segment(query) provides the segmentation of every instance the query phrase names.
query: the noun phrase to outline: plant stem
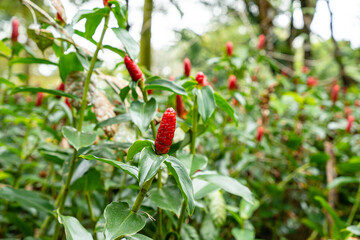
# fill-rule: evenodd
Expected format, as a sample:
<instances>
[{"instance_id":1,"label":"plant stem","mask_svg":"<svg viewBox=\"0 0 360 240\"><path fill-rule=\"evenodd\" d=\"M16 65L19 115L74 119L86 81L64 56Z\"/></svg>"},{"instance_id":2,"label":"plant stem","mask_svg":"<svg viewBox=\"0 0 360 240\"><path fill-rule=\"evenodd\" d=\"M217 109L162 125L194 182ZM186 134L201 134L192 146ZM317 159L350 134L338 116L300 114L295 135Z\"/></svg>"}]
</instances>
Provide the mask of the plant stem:
<instances>
[{"instance_id":1,"label":"plant stem","mask_svg":"<svg viewBox=\"0 0 360 240\"><path fill-rule=\"evenodd\" d=\"M179 235L180 236L182 225L185 219L186 207L187 203L186 205L186 200L184 200L182 204L180 215L178 221L178 225L176 231Z\"/></svg>"},{"instance_id":2,"label":"plant stem","mask_svg":"<svg viewBox=\"0 0 360 240\"><path fill-rule=\"evenodd\" d=\"M352 222L359 207L360 203L360 186L359 184L358 190L356 196L355 204L354 204L352 208L349 216L347 220L347 225L351 225Z\"/></svg>"},{"instance_id":3,"label":"plant stem","mask_svg":"<svg viewBox=\"0 0 360 240\"><path fill-rule=\"evenodd\" d=\"M162 227L163 229L162 225L163 217L162 209L158 207L157 211L158 217L157 223L158 236L160 240L162 240L162 234L163 236ZM157 188L160 189L162 188L162 172L161 167L158 172L158 177Z\"/></svg>"},{"instance_id":4,"label":"plant stem","mask_svg":"<svg viewBox=\"0 0 360 240\"><path fill-rule=\"evenodd\" d=\"M132 205L131 211L135 213L139 210L144 199L150 187L155 176L143 184L133 206Z\"/></svg>"},{"instance_id":5,"label":"plant stem","mask_svg":"<svg viewBox=\"0 0 360 240\"><path fill-rule=\"evenodd\" d=\"M85 195L88 207L90 218L92 223L92 227L94 228L96 224L97 219L96 218L93 212L93 210L90 194L88 191L85 194ZM97 240L97 236L95 231L93 234L93 236L94 240Z\"/></svg>"}]
</instances>

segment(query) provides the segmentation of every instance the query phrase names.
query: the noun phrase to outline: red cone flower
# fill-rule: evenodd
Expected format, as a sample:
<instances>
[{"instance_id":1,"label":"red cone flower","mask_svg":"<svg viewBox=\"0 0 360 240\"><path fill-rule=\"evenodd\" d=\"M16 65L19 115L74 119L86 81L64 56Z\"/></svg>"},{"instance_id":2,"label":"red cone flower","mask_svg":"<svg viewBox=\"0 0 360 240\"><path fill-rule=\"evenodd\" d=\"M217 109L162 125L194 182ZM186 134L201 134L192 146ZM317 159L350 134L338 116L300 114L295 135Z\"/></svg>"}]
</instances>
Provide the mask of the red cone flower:
<instances>
[{"instance_id":1,"label":"red cone flower","mask_svg":"<svg viewBox=\"0 0 360 240\"><path fill-rule=\"evenodd\" d=\"M302 73L306 74L307 73L309 72L309 68L305 66L303 66L302 69Z\"/></svg>"},{"instance_id":2,"label":"red cone flower","mask_svg":"<svg viewBox=\"0 0 360 240\"><path fill-rule=\"evenodd\" d=\"M310 76L307 78L307 83L308 87L312 87L317 85L318 83L318 79L314 77Z\"/></svg>"},{"instance_id":3,"label":"red cone flower","mask_svg":"<svg viewBox=\"0 0 360 240\"><path fill-rule=\"evenodd\" d=\"M42 92L38 92L37 95L35 103L35 105L39 107L40 106L42 105L42 101L44 96L44 93Z\"/></svg>"},{"instance_id":4,"label":"red cone flower","mask_svg":"<svg viewBox=\"0 0 360 240\"><path fill-rule=\"evenodd\" d=\"M352 125L352 123L353 123L355 119L353 115L349 115L347 119L348 120L348 124L346 130L346 131L350 133Z\"/></svg>"},{"instance_id":5,"label":"red cone flower","mask_svg":"<svg viewBox=\"0 0 360 240\"><path fill-rule=\"evenodd\" d=\"M173 140L176 124L176 113L174 109L172 108L168 108L164 113L158 130L155 142L155 151L157 155L169 153L168 152L169 150Z\"/></svg>"},{"instance_id":6,"label":"red cone flower","mask_svg":"<svg viewBox=\"0 0 360 240\"><path fill-rule=\"evenodd\" d=\"M153 92L153 90L149 89L147 91L148 95L151 95Z\"/></svg>"},{"instance_id":7,"label":"red cone flower","mask_svg":"<svg viewBox=\"0 0 360 240\"><path fill-rule=\"evenodd\" d=\"M227 55L230 56L232 56L233 52L233 43L230 41L229 40L226 44Z\"/></svg>"},{"instance_id":8,"label":"red cone flower","mask_svg":"<svg viewBox=\"0 0 360 240\"><path fill-rule=\"evenodd\" d=\"M264 132L264 128L261 126L259 126L257 130L257 134L256 139L259 143L261 140Z\"/></svg>"},{"instance_id":9,"label":"red cone flower","mask_svg":"<svg viewBox=\"0 0 360 240\"><path fill-rule=\"evenodd\" d=\"M56 14L56 18L61 24L65 24L65 22L59 13Z\"/></svg>"},{"instance_id":10,"label":"red cone flower","mask_svg":"<svg viewBox=\"0 0 360 240\"><path fill-rule=\"evenodd\" d=\"M65 102L67 106L71 109L71 105L68 99L69 98L65 98L64 102Z\"/></svg>"},{"instance_id":11,"label":"red cone flower","mask_svg":"<svg viewBox=\"0 0 360 240\"><path fill-rule=\"evenodd\" d=\"M260 50L264 48L265 46L266 38L264 34L261 34L258 38L258 43L257 47L259 51Z\"/></svg>"},{"instance_id":12,"label":"red cone flower","mask_svg":"<svg viewBox=\"0 0 360 240\"><path fill-rule=\"evenodd\" d=\"M229 79L228 80L228 89L231 90L237 89L236 78L236 76L234 75L230 75Z\"/></svg>"},{"instance_id":13,"label":"red cone flower","mask_svg":"<svg viewBox=\"0 0 360 240\"><path fill-rule=\"evenodd\" d=\"M338 94L340 90L340 86L337 84L333 86L331 94L331 98L333 103L335 103L338 97Z\"/></svg>"},{"instance_id":14,"label":"red cone flower","mask_svg":"<svg viewBox=\"0 0 360 240\"><path fill-rule=\"evenodd\" d=\"M17 42L18 41L19 31L19 22L17 18L14 18L12 22L12 34L11 39L13 42Z\"/></svg>"},{"instance_id":15,"label":"red cone flower","mask_svg":"<svg viewBox=\"0 0 360 240\"><path fill-rule=\"evenodd\" d=\"M191 68L191 63L189 59L187 58L185 58L184 61L184 75L188 77L190 76Z\"/></svg>"},{"instance_id":16,"label":"red cone flower","mask_svg":"<svg viewBox=\"0 0 360 240\"><path fill-rule=\"evenodd\" d=\"M204 73L202 72L198 72L196 75L195 80L199 83L197 84L203 85L205 77Z\"/></svg>"},{"instance_id":17,"label":"red cone flower","mask_svg":"<svg viewBox=\"0 0 360 240\"><path fill-rule=\"evenodd\" d=\"M108 0L103 0L103 2L104 6L108 6Z\"/></svg>"},{"instance_id":18,"label":"red cone flower","mask_svg":"<svg viewBox=\"0 0 360 240\"><path fill-rule=\"evenodd\" d=\"M65 91L65 85L66 84L62 83L55 89L61 91ZM56 97L57 99L61 98L61 96L57 95Z\"/></svg>"},{"instance_id":19,"label":"red cone flower","mask_svg":"<svg viewBox=\"0 0 360 240\"><path fill-rule=\"evenodd\" d=\"M176 110L177 114L179 117L184 119L187 113L186 113L185 109L185 105L181 95L176 95Z\"/></svg>"},{"instance_id":20,"label":"red cone flower","mask_svg":"<svg viewBox=\"0 0 360 240\"><path fill-rule=\"evenodd\" d=\"M124 62L127 69L133 81L137 81L142 78L142 72L138 65L134 62L133 61L127 54L124 58Z\"/></svg>"}]
</instances>

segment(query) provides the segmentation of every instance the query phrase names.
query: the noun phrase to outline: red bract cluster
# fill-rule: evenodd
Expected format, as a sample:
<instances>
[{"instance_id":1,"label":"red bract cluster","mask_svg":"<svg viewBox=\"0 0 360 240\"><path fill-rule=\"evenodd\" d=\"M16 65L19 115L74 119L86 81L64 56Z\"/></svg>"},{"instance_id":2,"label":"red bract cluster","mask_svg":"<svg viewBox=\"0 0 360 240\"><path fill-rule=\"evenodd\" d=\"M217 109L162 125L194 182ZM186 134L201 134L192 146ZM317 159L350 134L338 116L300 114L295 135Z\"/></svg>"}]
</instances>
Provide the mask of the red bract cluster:
<instances>
[{"instance_id":1,"label":"red bract cluster","mask_svg":"<svg viewBox=\"0 0 360 240\"><path fill-rule=\"evenodd\" d=\"M68 99L69 98L65 98L65 100L64 101L67 106L71 109L71 105Z\"/></svg>"},{"instance_id":2,"label":"red bract cluster","mask_svg":"<svg viewBox=\"0 0 360 240\"><path fill-rule=\"evenodd\" d=\"M184 119L186 116L185 105L181 95L176 95L176 108L177 114L179 117Z\"/></svg>"},{"instance_id":3,"label":"red bract cluster","mask_svg":"<svg viewBox=\"0 0 360 240\"><path fill-rule=\"evenodd\" d=\"M331 98L333 103L335 103L338 97L338 94L340 90L340 86L337 84L333 86L331 93Z\"/></svg>"},{"instance_id":4,"label":"red bract cluster","mask_svg":"<svg viewBox=\"0 0 360 240\"><path fill-rule=\"evenodd\" d=\"M42 101L44 96L44 93L42 92L38 92L37 95L35 103L36 106L38 107L42 105Z\"/></svg>"},{"instance_id":5,"label":"red bract cluster","mask_svg":"<svg viewBox=\"0 0 360 240\"><path fill-rule=\"evenodd\" d=\"M233 43L230 41L229 40L226 44L227 55L230 56L232 56L233 52Z\"/></svg>"},{"instance_id":6,"label":"red bract cluster","mask_svg":"<svg viewBox=\"0 0 360 240\"><path fill-rule=\"evenodd\" d=\"M168 108L164 113L158 130L155 142L155 150L157 155L169 153L168 152L169 150L173 140L176 124L176 113L174 109L172 108Z\"/></svg>"},{"instance_id":7,"label":"red bract cluster","mask_svg":"<svg viewBox=\"0 0 360 240\"><path fill-rule=\"evenodd\" d=\"M18 41L19 31L19 22L17 18L14 18L12 22L12 32L11 39L13 42L17 42Z\"/></svg>"},{"instance_id":8,"label":"red bract cluster","mask_svg":"<svg viewBox=\"0 0 360 240\"><path fill-rule=\"evenodd\" d=\"M103 4L104 6L108 6L108 0L103 0Z\"/></svg>"},{"instance_id":9,"label":"red bract cluster","mask_svg":"<svg viewBox=\"0 0 360 240\"><path fill-rule=\"evenodd\" d=\"M196 75L195 80L199 83L197 84L203 85L205 77L206 77L204 73L202 72L198 72Z\"/></svg>"},{"instance_id":10,"label":"red bract cluster","mask_svg":"<svg viewBox=\"0 0 360 240\"><path fill-rule=\"evenodd\" d=\"M349 134L350 133L352 125L352 123L353 123L355 119L353 115L349 115L347 119L348 123L347 124L346 130Z\"/></svg>"},{"instance_id":11,"label":"red bract cluster","mask_svg":"<svg viewBox=\"0 0 360 240\"><path fill-rule=\"evenodd\" d=\"M307 78L307 83L308 87L313 87L317 85L318 83L318 79L314 77L310 76Z\"/></svg>"},{"instance_id":12,"label":"red bract cluster","mask_svg":"<svg viewBox=\"0 0 360 240\"><path fill-rule=\"evenodd\" d=\"M127 69L133 81L137 81L142 78L142 72L138 65L127 55L124 58L124 62Z\"/></svg>"},{"instance_id":13,"label":"red bract cluster","mask_svg":"<svg viewBox=\"0 0 360 240\"><path fill-rule=\"evenodd\" d=\"M264 34L261 34L258 38L258 42L257 49L260 50L264 48L265 46L266 38Z\"/></svg>"},{"instance_id":14,"label":"red bract cluster","mask_svg":"<svg viewBox=\"0 0 360 240\"><path fill-rule=\"evenodd\" d=\"M65 24L65 22L59 13L56 14L56 18L61 24Z\"/></svg>"},{"instance_id":15,"label":"red bract cluster","mask_svg":"<svg viewBox=\"0 0 360 240\"><path fill-rule=\"evenodd\" d=\"M236 78L236 76L234 75L230 75L230 76L228 80L228 88L229 90L233 90L237 89Z\"/></svg>"},{"instance_id":16,"label":"red bract cluster","mask_svg":"<svg viewBox=\"0 0 360 240\"><path fill-rule=\"evenodd\" d=\"M188 77L190 76L191 68L191 63L189 59L187 58L185 58L184 61L184 75Z\"/></svg>"},{"instance_id":17,"label":"red bract cluster","mask_svg":"<svg viewBox=\"0 0 360 240\"><path fill-rule=\"evenodd\" d=\"M264 130L263 126L259 126L257 130L256 140L259 142L261 141L264 131Z\"/></svg>"}]
</instances>

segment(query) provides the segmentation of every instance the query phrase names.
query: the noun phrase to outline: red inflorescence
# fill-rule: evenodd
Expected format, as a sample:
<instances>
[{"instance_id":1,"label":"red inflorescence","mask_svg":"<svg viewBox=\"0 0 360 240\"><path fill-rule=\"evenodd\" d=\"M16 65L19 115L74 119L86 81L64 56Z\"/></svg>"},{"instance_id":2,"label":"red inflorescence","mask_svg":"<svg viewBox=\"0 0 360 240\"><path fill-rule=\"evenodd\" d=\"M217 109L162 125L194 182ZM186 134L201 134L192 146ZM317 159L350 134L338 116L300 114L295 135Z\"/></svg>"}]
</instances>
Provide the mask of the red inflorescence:
<instances>
[{"instance_id":1,"label":"red inflorescence","mask_svg":"<svg viewBox=\"0 0 360 240\"><path fill-rule=\"evenodd\" d=\"M69 98L65 98L65 100L64 100L66 105L71 109L71 105L68 99Z\"/></svg>"},{"instance_id":2,"label":"red inflorescence","mask_svg":"<svg viewBox=\"0 0 360 240\"><path fill-rule=\"evenodd\" d=\"M137 81L142 78L142 72L138 65L127 55L124 58L124 62L127 69L133 81Z\"/></svg>"},{"instance_id":3,"label":"red inflorescence","mask_svg":"<svg viewBox=\"0 0 360 240\"><path fill-rule=\"evenodd\" d=\"M13 42L17 42L18 41L19 31L19 22L17 18L14 18L12 22L12 34L11 39Z\"/></svg>"},{"instance_id":4,"label":"red inflorescence","mask_svg":"<svg viewBox=\"0 0 360 240\"><path fill-rule=\"evenodd\" d=\"M302 66L302 73L306 74L310 71L308 67L304 66Z\"/></svg>"},{"instance_id":5,"label":"red inflorescence","mask_svg":"<svg viewBox=\"0 0 360 240\"><path fill-rule=\"evenodd\" d=\"M66 84L62 83L55 89L61 91L65 91L65 85ZM58 95L57 94L56 98L59 99L62 97Z\"/></svg>"},{"instance_id":6,"label":"red inflorescence","mask_svg":"<svg viewBox=\"0 0 360 240\"><path fill-rule=\"evenodd\" d=\"M37 95L35 103L35 105L39 107L40 106L42 105L42 101L44 96L44 93L42 92L38 92Z\"/></svg>"},{"instance_id":7,"label":"red inflorescence","mask_svg":"<svg viewBox=\"0 0 360 240\"><path fill-rule=\"evenodd\" d=\"M259 143L261 140L264 132L264 128L261 126L259 126L257 130L257 134L256 139Z\"/></svg>"},{"instance_id":8,"label":"red inflorescence","mask_svg":"<svg viewBox=\"0 0 360 240\"><path fill-rule=\"evenodd\" d=\"M108 6L108 0L103 0L103 4L104 6Z\"/></svg>"},{"instance_id":9,"label":"red inflorescence","mask_svg":"<svg viewBox=\"0 0 360 240\"><path fill-rule=\"evenodd\" d=\"M258 43L257 47L259 51L260 50L264 48L265 46L266 38L264 34L261 34L258 38Z\"/></svg>"},{"instance_id":10,"label":"red inflorescence","mask_svg":"<svg viewBox=\"0 0 360 240\"><path fill-rule=\"evenodd\" d=\"M176 124L176 113L174 109L172 108L168 108L164 113L158 130L155 142L155 150L157 155L169 153L168 152L169 150L173 140Z\"/></svg>"},{"instance_id":11,"label":"red inflorescence","mask_svg":"<svg viewBox=\"0 0 360 240\"><path fill-rule=\"evenodd\" d=\"M181 95L176 95L176 108L177 114L179 117L184 119L186 115L185 106L184 102Z\"/></svg>"},{"instance_id":12,"label":"red inflorescence","mask_svg":"<svg viewBox=\"0 0 360 240\"><path fill-rule=\"evenodd\" d=\"M191 68L191 63L189 59L187 58L185 58L184 61L184 75L188 77L190 76Z\"/></svg>"},{"instance_id":13,"label":"red inflorescence","mask_svg":"<svg viewBox=\"0 0 360 240\"><path fill-rule=\"evenodd\" d=\"M337 84L333 86L331 93L331 98L333 103L335 103L338 97L338 94L340 90L340 86Z\"/></svg>"},{"instance_id":14,"label":"red inflorescence","mask_svg":"<svg viewBox=\"0 0 360 240\"><path fill-rule=\"evenodd\" d=\"M346 131L350 133L352 125L352 123L353 123L355 119L353 115L349 115L347 119L348 123L347 126Z\"/></svg>"},{"instance_id":15,"label":"red inflorescence","mask_svg":"<svg viewBox=\"0 0 360 240\"><path fill-rule=\"evenodd\" d=\"M175 81L175 77L174 76L170 76L169 80L171 81Z\"/></svg>"},{"instance_id":16,"label":"red inflorescence","mask_svg":"<svg viewBox=\"0 0 360 240\"><path fill-rule=\"evenodd\" d=\"M227 55L230 56L232 56L233 52L233 43L230 41L229 40L226 44Z\"/></svg>"},{"instance_id":17,"label":"red inflorescence","mask_svg":"<svg viewBox=\"0 0 360 240\"><path fill-rule=\"evenodd\" d=\"M57 20L62 24L65 24L65 22L59 13L57 13L56 16Z\"/></svg>"},{"instance_id":18,"label":"red inflorescence","mask_svg":"<svg viewBox=\"0 0 360 240\"><path fill-rule=\"evenodd\" d=\"M317 85L318 83L318 79L314 77L310 76L307 78L307 83L308 87L312 87Z\"/></svg>"},{"instance_id":19,"label":"red inflorescence","mask_svg":"<svg viewBox=\"0 0 360 240\"><path fill-rule=\"evenodd\" d=\"M206 77L203 72L198 72L196 75L195 80L199 83L197 84L203 85L204 83L204 81Z\"/></svg>"},{"instance_id":20,"label":"red inflorescence","mask_svg":"<svg viewBox=\"0 0 360 240\"><path fill-rule=\"evenodd\" d=\"M228 80L228 88L229 90L233 90L237 89L236 78L236 76L234 75L230 75L230 76Z\"/></svg>"}]
</instances>

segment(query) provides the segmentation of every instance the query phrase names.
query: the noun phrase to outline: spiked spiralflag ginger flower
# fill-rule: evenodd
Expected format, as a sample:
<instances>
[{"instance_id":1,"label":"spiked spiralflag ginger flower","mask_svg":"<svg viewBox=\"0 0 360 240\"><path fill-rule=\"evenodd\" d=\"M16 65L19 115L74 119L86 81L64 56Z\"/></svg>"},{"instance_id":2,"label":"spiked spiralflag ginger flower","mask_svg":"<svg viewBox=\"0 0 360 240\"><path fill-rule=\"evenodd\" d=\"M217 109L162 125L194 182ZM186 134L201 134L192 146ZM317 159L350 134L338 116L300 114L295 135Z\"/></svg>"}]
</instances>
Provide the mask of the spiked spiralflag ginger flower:
<instances>
[{"instance_id":1,"label":"spiked spiralflag ginger flower","mask_svg":"<svg viewBox=\"0 0 360 240\"><path fill-rule=\"evenodd\" d=\"M184 75L188 77L190 76L191 68L191 63L189 59L187 58L185 58L184 61Z\"/></svg>"},{"instance_id":2,"label":"spiked spiralflag ginger flower","mask_svg":"<svg viewBox=\"0 0 360 240\"><path fill-rule=\"evenodd\" d=\"M314 77L310 76L307 78L307 83L308 87L312 87L317 85L318 83L318 79Z\"/></svg>"},{"instance_id":3,"label":"spiked spiralflag ginger flower","mask_svg":"<svg viewBox=\"0 0 360 240\"><path fill-rule=\"evenodd\" d=\"M35 103L36 106L38 107L42 105L43 97L44 97L44 93L42 92L38 92L37 95Z\"/></svg>"},{"instance_id":4,"label":"spiked spiralflag ginger flower","mask_svg":"<svg viewBox=\"0 0 360 240\"><path fill-rule=\"evenodd\" d=\"M236 78L236 76L234 75L230 75L229 79L228 80L228 89L231 90L237 89Z\"/></svg>"},{"instance_id":5,"label":"spiked spiralflag ginger flower","mask_svg":"<svg viewBox=\"0 0 360 240\"><path fill-rule=\"evenodd\" d=\"M340 86L337 84L333 86L331 93L331 98L333 103L335 103L338 97L338 94L340 90Z\"/></svg>"},{"instance_id":6,"label":"spiked spiralflag ginger flower","mask_svg":"<svg viewBox=\"0 0 360 240\"><path fill-rule=\"evenodd\" d=\"M261 34L258 38L258 42L257 49L260 50L264 48L265 46L266 38L264 34Z\"/></svg>"},{"instance_id":7,"label":"spiked spiralflag ginger flower","mask_svg":"<svg viewBox=\"0 0 360 240\"><path fill-rule=\"evenodd\" d=\"M264 131L264 130L263 126L259 126L257 130L256 140L259 142L261 141Z\"/></svg>"},{"instance_id":8,"label":"spiked spiralflag ginger flower","mask_svg":"<svg viewBox=\"0 0 360 240\"><path fill-rule=\"evenodd\" d=\"M157 155L169 153L168 152L169 150L173 140L176 124L176 113L174 109L172 108L168 108L164 113L158 130L155 142L155 151Z\"/></svg>"},{"instance_id":9,"label":"spiked spiralflag ginger flower","mask_svg":"<svg viewBox=\"0 0 360 240\"><path fill-rule=\"evenodd\" d=\"M355 120L354 116L353 115L349 115L347 119L348 123L346 129L347 132L350 133L352 125L352 124Z\"/></svg>"},{"instance_id":10,"label":"spiked spiralflag ginger flower","mask_svg":"<svg viewBox=\"0 0 360 240\"><path fill-rule=\"evenodd\" d=\"M127 69L133 81L137 82L138 80L142 78L142 72L138 65L127 55L124 58L124 62Z\"/></svg>"},{"instance_id":11,"label":"spiked spiralflag ginger flower","mask_svg":"<svg viewBox=\"0 0 360 240\"><path fill-rule=\"evenodd\" d=\"M203 72L198 72L196 75L195 79L198 83L198 84L202 85L204 84L204 80L206 76L205 75Z\"/></svg>"},{"instance_id":12,"label":"spiked spiralflag ginger flower","mask_svg":"<svg viewBox=\"0 0 360 240\"><path fill-rule=\"evenodd\" d=\"M227 55L230 56L232 56L233 52L233 43L230 41L229 40L226 44Z\"/></svg>"},{"instance_id":13,"label":"spiked spiralflag ginger flower","mask_svg":"<svg viewBox=\"0 0 360 240\"><path fill-rule=\"evenodd\" d=\"M18 41L19 31L19 20L16 18L14 18L12 22L12 32L11 39L13 42L17 42Z\"/></svg>"}]
</instances>

